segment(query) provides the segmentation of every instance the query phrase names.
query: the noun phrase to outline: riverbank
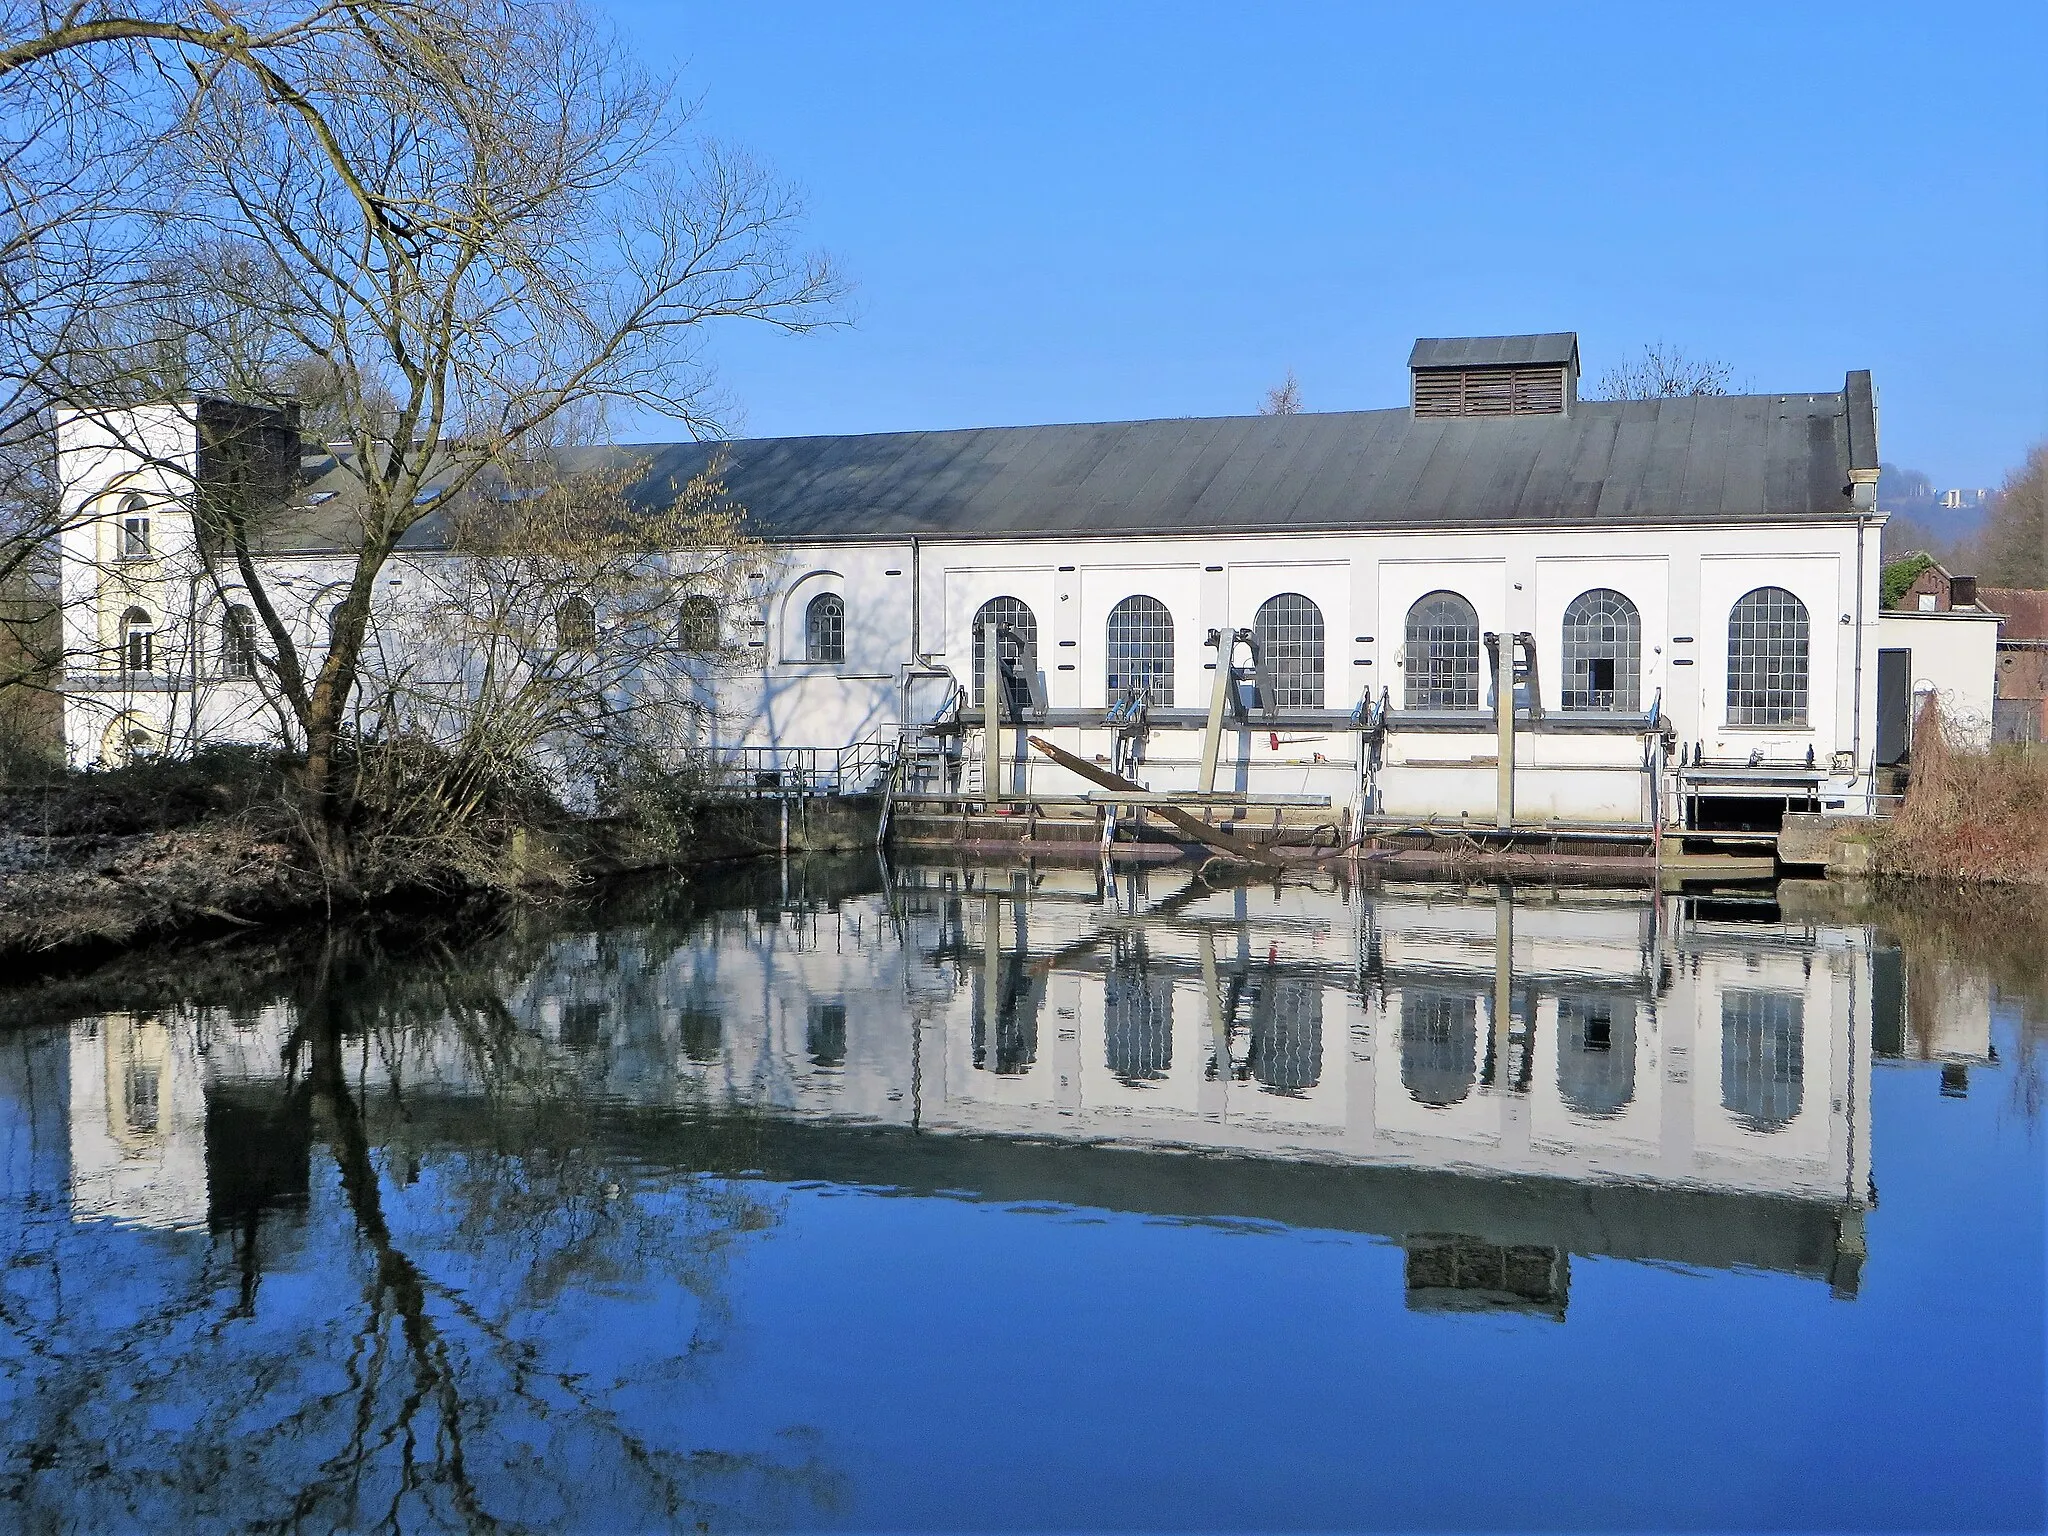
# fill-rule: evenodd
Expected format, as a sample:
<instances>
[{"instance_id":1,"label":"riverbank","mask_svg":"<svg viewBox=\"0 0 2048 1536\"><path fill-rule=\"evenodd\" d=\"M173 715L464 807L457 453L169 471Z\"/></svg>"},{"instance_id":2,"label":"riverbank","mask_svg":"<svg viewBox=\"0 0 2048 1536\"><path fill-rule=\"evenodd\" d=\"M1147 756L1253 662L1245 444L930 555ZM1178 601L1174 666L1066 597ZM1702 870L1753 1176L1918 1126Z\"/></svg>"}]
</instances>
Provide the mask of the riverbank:
<instances>
[{"instance_id":1,"label":"riverbank","mask_svg":"<svg viewBox=\"0 0 2048 1536\"><path fill-rule=\"evenodd\" d=\"M2048 886L2048 750L2022 745L1998 745L1982 751L1955 746L1931 696L1915 724L1910 781L1901 808L1872 838L1871 872L1881 877L1971 885Z\"/></svg>"},{"instance_id":2,"label":"riverbank","mask_svg":"<svg viewBox=\"0 0 2048 1536\"><path fill-rule=\"evenodd\" d=\"M628 823L543 814L495 827L482 864L421 861L411 876L403 863L388 863L370 887L342 886L324 873L305 835L284 768L275 758L250 753L203 753L194 758L84 774L51 773L0 785L0 962L16 969L74 965L169 936L249 929L342 912L432 903L487 903L550 898L626 872L694 866L777 853L872 847L876 806L866 802L801 802L787 810L774 801L715 801L691 807L686 828L656 835Z\"/></svg>"}]
</instances>

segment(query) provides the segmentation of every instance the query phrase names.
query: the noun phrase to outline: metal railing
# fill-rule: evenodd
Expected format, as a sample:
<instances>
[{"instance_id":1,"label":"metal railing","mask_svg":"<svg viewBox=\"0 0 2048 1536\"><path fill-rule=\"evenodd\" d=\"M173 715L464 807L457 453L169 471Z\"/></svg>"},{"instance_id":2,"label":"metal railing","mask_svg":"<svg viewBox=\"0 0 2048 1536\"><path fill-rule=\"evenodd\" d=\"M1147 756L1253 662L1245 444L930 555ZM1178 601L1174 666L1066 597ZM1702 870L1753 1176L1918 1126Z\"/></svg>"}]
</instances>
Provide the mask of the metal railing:
<instances>
[{"instance_id":1,"label":"metal railing","mask_svg":"<svg viewBox=\"0 0 2048 1536\"><path fill-rule=\"evenodd\" d=\"M842 747L744 746L725 748L720 753L719 789L748 798L787 798L800 796L869 794L886 792L896 760L897 746L893 732L876 734Z\"/></svg>"}]
</instances>

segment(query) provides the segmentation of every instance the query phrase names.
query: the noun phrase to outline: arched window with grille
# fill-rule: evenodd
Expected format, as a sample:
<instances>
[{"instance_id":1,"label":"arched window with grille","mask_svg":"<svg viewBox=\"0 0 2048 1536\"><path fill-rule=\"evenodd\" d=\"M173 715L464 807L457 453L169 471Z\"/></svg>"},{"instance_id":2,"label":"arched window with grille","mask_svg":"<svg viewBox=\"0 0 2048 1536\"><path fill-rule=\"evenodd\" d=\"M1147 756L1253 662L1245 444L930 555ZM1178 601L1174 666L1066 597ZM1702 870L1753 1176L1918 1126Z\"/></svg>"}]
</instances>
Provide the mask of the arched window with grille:
<instances>
[{"instance_id":1,"label":"arched window with grille","mask_svg":"<svg viewBox=\"0 0 2048 1536\"><path fill-rule=\"evenodd\" d=\"M974 1069L1007 1076L1027 1074L1037 1062L1038 1020L1048 987L1044 973L1035 969L1027 953L1006 951L999 959L993 997L987 993L989 978L984 967L976 964L971 971L973 1017L978 1021L992 1021L992 1029L978 1026L973 1033L971 1060Z\"/></svg>"},{"instance_id":2,"label":"arched window with grille","mask_svg":"<svg viewBox=\"0 0 2048 1536\"><path fill-rule=\"evenodd\" d=\"M680 606L679 645L687 653L704 653L717 650L720 639L720 623L718 605L708 596L695 595L684 598Z\"/></svg>"},{"instance_id":3,"label":"arched window with grille","mask_svg":"<svg viewBox=\"0 0 2048 1536\"><path fill-rule=\"evenodd\" d=\"M1034 701L1032 682L1037 670L1037 624L1031 608L1019 598L1004 596L988 600L976 611L972 624L972 692L976 707L983 706L986 634L991 623L998 628L998 655L1003 663L1009 706L1018 711L1031 707Z\"/></svg>"},{"instance_id":4,"label":"arched window with grille","mask_svg":"<svg viewBox=\"0 0 2048 1536\"><path fill-rule=\"evenodd\" d=\"M1403 990L1401 1005L1400 1067L1403 1084L1413 1101L1442 1109L1467 1099L1477 1081L1477 1004L1470 994L1414 988Z\"/></svg>"},{"instance_id":5,"label":"arched window with grille","mask_svg":"<svg viewBox=\"0 0 2048 1536\"><path fill-rule=\"evenodd\" d=\"M1807 608L1793 593L1777 587L1761 587L1746 594L1732 607L1729 625L1726 698L1729 725L1804 725L1807 719L1810 627Z\"/></svg>"},{"instance_id":6,"label":"arched window with grille","mask_svg":"<svg viewBox=\"0 0 2048 1536\"><path fill-rule=\"evenodd\" d=\"M246 605L229 606L223 613L220 630L219 662L221 675L227 678L253 678L257 670L257 649L255 620L252 612Z\"/></svg>"},{"instance_id":7,"label":"arched window with grille","mask_svg":"<svg viewBox=\"0 0 2048 1536\"><path fill-rule=\"evenodd\" d=\"M1173 1006L1171 974L1150 969L1143 951L1135 946L1117 955L1105 977L1105 1059L1110 1072L1127 1085L1165 1079L1170 1073L1172 1061Z\"/></svg>"},{"instance_id":8,"label":"arched window with grille","mask_svg":"<svg viewBox=\"0 0 2048 1536\"><path fill-rule=\"evenodd\" d=\"M1590 1118L1611 1118L1625 1109L1635 1097L1635 1008L1633 998L1565 994L1557 999L1557 1080L1560 1097L1573 1111Z\"/></svg>"},{"instance_id":9,"label":"arched window with grille","mask_svg":"<svg viewBox=\"0 0 2048 1536\"><path fill-rule=\"evenodd\" d=\"M596 648L597 630L595 610L587 600L579 596L570 596L557 607L555 617L557 648L559 652L589 652Z\"/></svg>"},{"instance_id":10,"label":"arched window with grille","mask_svg":"<svg viewBox=\"0 0 2048 1536\"><path fill-rule=\"evenodd\" d=\"M1264 1092L1296 1097L1319 1084L1322 1064L1323 984L1319 977L1268 975L1256 979L1250 1003L1251 1024L1247 1068Z\"/></svg>"},{"instance_id":11,"label":"arched window with grille","mask_svg":"<svg viewBox=\"0 0 2048 1536\"><path fill-rule=\"evenodd\" d=\"M1566 607L1562 629L1563 709L1572 710L1635 712L1640 708L1640 659L1641 624L1638 609L1628 597L1612 589L1596 588L1580 594Z\"/></svg>"},{"instance_id":12,"label":"arched window with grille","mask_svg":"<svg viewBox=\"0 0 2048 1536\"><path fill-rule=\"evenodd\" d=\"M1721 1014L1722 1104L1740 1124L1753 1131L1773 1132L1793 1122L1803 1106L1804 997L1795 992L1731 989L1723 993Z\"/></svg>"},{"instance_id":13,"label":"arched window with grille","mask_svg":"<svg viewBox=\"0 0 2048 1536\"><path fill-rule=\"evenodd\" d=\"M1268 599L1256 612L1253 627L1260 662L1273 696L1259 701L1268 709L1298 708L1321 709L1324 702L1325 636L1323 617L1315 602L1300 593L1284 593Z\"/></svg>"},{"instance_id":14,"label":"arched window with grille","mask_svg":"<svg viewBox=\"0 0 2048 1536\"><path fill-rule=\"evenodd\" d=\"M834 593L823 593L811 598L806 610L806 638L805 657L809 662L843 663L845 659L845 611L842 597Z\"/></svg>"},{"instance_id":15,"label":"arched window with grille","mask_svg":"<svg viewBox=\"0 0 2048 1536\"><path fill-rule=\"evenodd\" d=\"M1171 707L1174 702L1174 627L1170 613L1163 603L1149 596L1133 595L1117 603L1108 614L1106 640L1106 677L1107 701L1113 703L1127 690L1143 689L1152 706Z\"/></svg>"},{"instance_id":16,"label":"arched window with grille","mask_svg":"<svg viewBox=\"0 0 2048 1536\"><path fill-rule=\"evenodd\" d=\"M1451 591L1436 591L1421 597L1408 612L1405 637L1405 707L1416 710L1475 711L1481 707L1480 633L1475 609L1461 596Z\"/></svg>"},{"instance_id":17,"label":"arched window with grille","mask_svg":"<svg viewBox=\"0 0 2048 1536\"><path fill-rule=\"evenodd\" d=\"M139 607L132 607L123 614L120 631L120 670L132 675L144 675L154 672L156 664L155 651L155 622L145 610Z\"/></svg>"}]
</instances>

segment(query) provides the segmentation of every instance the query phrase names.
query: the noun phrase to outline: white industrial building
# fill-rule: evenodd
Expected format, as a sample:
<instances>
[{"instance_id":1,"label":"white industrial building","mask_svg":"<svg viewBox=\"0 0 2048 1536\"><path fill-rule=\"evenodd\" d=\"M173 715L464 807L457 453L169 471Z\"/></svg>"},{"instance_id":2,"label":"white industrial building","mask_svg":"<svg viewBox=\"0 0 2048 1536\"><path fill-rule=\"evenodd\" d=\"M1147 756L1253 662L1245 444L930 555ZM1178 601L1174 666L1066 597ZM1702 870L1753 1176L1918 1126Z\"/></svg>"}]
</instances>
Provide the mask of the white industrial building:
<instances>
[{"instance_id":1,"label":"white industrial building","mask_svg":"<svg viewBox=\"0 0 2048 1536\"><path fill-rule=\"evenodd\" d=\"M701 675L707 744L759 767L916 734L929 749L899 789L988 798L1076 798L1095 789L1025 745L1034 734L1161 793L1213 792L1328 805L1336 818L1608 827L1772 825L1785 807L1859 813L1872 804L1879 689L1877 411L1869 374L1853 371L1836 392L1581 401L1576 336L1566 334L1417 342L1408 405L1375 411L960 430L580 450L567 467L630 466L649 505L713 463L768 552L743 601L685 617L676 639L677 672L690 674L693 623L748 659ZM207 475L198 423L251 408L204 402L66 422L62 470L81 523L63 547L70 621L65 736L74 763L273 732L263 645L231 567L196 558L188 500ZM351 466L313 454L258 558L312 652L353 560ZM438 509L407 536L380 587L373 639L387 651L407 645L407 594L431 593L450 555ZM980 715L992 633L1006 709L992 749Z\"/></svg>"}]
</instances>

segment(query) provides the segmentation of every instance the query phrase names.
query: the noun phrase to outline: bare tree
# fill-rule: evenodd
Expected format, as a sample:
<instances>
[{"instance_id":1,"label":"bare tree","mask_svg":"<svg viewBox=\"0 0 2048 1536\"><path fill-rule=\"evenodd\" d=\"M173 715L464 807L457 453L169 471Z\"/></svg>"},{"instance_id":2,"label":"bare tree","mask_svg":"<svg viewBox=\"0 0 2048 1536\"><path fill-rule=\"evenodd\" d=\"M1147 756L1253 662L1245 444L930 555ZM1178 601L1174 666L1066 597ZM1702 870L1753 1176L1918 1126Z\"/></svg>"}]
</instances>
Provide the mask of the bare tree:
<instances>
[{"instance_id":1,"label":"bare tree","mask_svg":"<svg viewBox=\"0 0 2048 1536\"><path fill-rule=\"evenodd\" d=\"M1288 415L1300 413L1302 407L1302 399L1299 385L1293 370L1289 369L1282 383L1268 390L1260 407L1260 415Z\"/></svg>"},{"instance_id":2,"label":"bare tree","mask_svg":"<svg viewBox=\"0 0 2048 1536\"><path fill-rule=\"evenodd\" d=\"M1729 393L1733 367L1717 359L1690 357L1681 346L1659 341L1646 344L1639 354L1601 373L1595 398L1615 400L1724 395Z\"/></svg>"},{"instance_id":3,"label":"bare tree","mask_svg":"<svg viewBox=\"0 0 2048 1536\"><path fill-rule=\"evenodd\" d=\"M153 146L152 189L177 220L153 225L144 291L156 314L175 317L176 361L196 387L261 402L318 382L320 423L355 487L344 595L310 646L288 596L272 589L262 551L276 512L275 478L256 463L272 446L209 443L215 461L250 460L247 472L195 491L211 585L253 611L310 803L332 810L357 699L379 575L407 532L483 476L520 459L565 415L598 420L613 406L649 408L713 435L720 405L703 345L712 322L742 318L797 331L832 320L841 285L828 263L797 248L798 199L748 158L694 136L694 105L569 0L421 0L417 3L244 8L203 1L118 30L0 49L0 72L62 57L93 59L92 47L170 47L195 85L178 91L176 121ZM84 371L98 400L151 369L131 351L95 345ZM100 76L81 66L52 87L56 116L89 100ZM88 315L107 311L106 284Z\"/></svg>"},{"instance_id":4,"label":"bare tree","mask_svg":"<svg viewBox=\"0 0 2048 1536\"><path fill-rule=\"evenodd\" d=\"M799 330L829 319L839 284L828 265L793 249L797 201L747 158L687 138L692 108L578 9L523 0L449 0L435 28L411 33L397 68L386 49L336 37L303 54L300 77L342 153L324 154L302 124L252 87L224 83L207 96L183 145L194 194L210 212L208 241L190 254L189 271L231 307L273 315L308 355L333 368L351 451L341 462L357 484L353 569L316 666L299 657L290 626L267 588L248 512L224 500L216 524L279 659L275 678L303 736L306 789L317 804L332 793L337 754L359 677L375 582L399 541L429 510L511 456L565 411L625 404L654 408L701 432L715 430L716 401L700 338L709 322L739 317ZM394 419L371 407L378 386L397 399Z\"/></svg>"},{"instance_id":5,"label":"bare tree","mask_svg":"<svg viewBox=\"0 0 2048 1536\"><path fill-rule=\"evenodd\" d=\"M625 816L671 853L687 835L704 774L694 747L714 711L716 676L746 657L743 639L720 623L720 615L748 594L752 571L764 559L714 472L700 475L642 508L630 496L646 467L623 457L603 467L563 477L545 460L513 476L476 478L448 511L450 548L444 556L410 560L402 599L378 602L352 715L357 764L344 789L343 821L375 829L351 851L358 880L419 880L421 871L446 871L471 886L538 875L538 868L506 869L507 810L566 800L583 812Z\"/></svg>"},{"instance_id":6,"label":"bare tree","mask_svg":"<svg viewBox=\"0 0 2048 1536\"><path fill-rule=\"evenodd\" d=\"M52 475L56 411L90 412L144 394L160 367L125 378L124 365L155 362L136 350L105 351L106 323L128 303L162 245L164 221L183 216L182 190L164 158L199 102L225 74L257 87L330 151L337 148L312 103L296 88L297 52L338 31L393 35L430 9L414 0L139 0L133 6L0 1L0 330L0 592L7 593L11 661L0 663L0 698L13 713L50 707L61 664L56 589L32 570L83 514L65 504Z\"/></svg>"},{"instance_id":7,"label":"bare tree","mask_svg":"<svg viewBox=\"0 0 2048 1536\"><path fill-rule=\"evenodd\" d=\"M2048 441L2034 446L2021 466L2009 473L1995 500L1981 538L1981 567L1983 576L1994 584L2030 588L2048 587Z\"/></svg>"}]
</instances>

